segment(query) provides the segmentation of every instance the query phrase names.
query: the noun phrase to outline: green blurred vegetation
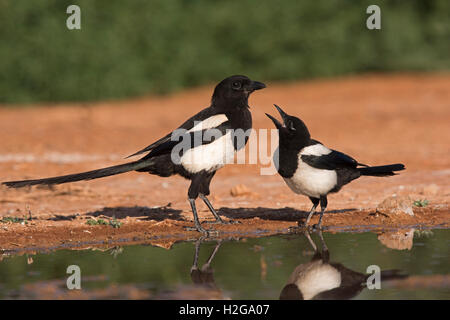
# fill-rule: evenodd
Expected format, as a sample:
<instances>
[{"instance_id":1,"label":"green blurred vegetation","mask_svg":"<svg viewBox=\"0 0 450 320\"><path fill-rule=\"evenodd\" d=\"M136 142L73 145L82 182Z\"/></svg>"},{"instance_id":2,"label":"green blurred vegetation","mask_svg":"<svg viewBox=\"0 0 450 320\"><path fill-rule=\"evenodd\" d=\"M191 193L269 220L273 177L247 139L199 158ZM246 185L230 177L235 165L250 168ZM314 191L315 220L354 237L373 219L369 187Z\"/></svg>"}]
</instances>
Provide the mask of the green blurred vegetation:
<instances>
[{"instance_id":1,"label":"green blurred vegetation","mask_svg":"<svg viewBox=\"0 0 450 320\"><path fill-rule=\"evenodd\" d=\"M285 0L281 2L266 0L238 0L222 1L200 0L134 0L128 1L108 0L0 0L0 103L29 103L41 101L86 101L122 98L151 93L168 93L187 87L216 82L231 74L245 74L262 81L274 80L285 81L304 78L323 77L360 72L416 70L450 70L450 0L401 0L375 1L319 0L313 1ZM366 7L371 4L378 4L381 8L382 30L367 30L366 25ZM81 30L66 29L67 8L71 3L81 6Z\"/></svg>"}]
</instances>

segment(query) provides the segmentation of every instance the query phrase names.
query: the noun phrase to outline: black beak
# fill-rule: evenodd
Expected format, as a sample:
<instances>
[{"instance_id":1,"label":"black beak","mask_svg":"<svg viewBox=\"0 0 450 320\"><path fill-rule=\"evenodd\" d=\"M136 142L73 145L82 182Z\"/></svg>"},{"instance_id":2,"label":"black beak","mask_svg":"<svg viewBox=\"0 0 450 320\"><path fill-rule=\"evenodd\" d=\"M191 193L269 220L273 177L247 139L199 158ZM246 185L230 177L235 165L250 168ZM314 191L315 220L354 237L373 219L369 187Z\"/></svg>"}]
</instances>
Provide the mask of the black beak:
<instances>
[{"instance_id":1,"label":"black beak","mask_svg":"<svg viewBox=\"0 0 450 320\"><path fill-rule=\"evenodd\" d=\"M266 116L270 118L273 122L275 124L276 128L280 130L283 126L279 121L270 115L271 114L266 113Z\"/></svg>"},{"instance_id":2,"label":"black beak","mask_svg":"<svg viewBox=\"0 0 450 320\"><path fill-rule=\"evenodd\" d=\"M259 90L267 87L266 86L264 83L256 81L252 81L251 87L252 91Z\"/></svg>"},{"instance_id":3,"label":"black beak","mask_svg":"<svg viewBox=\"0 0 450 320\"><path fill-rule=\"evenodd\" d=\"M280 114L283 120L283 124L286 125L286 123L289 117L289 115L282 110L278 105L274 104L274 105Z\"/></svg>"},{"instance_id":4,"label":"black beak","mask_svg":"<svg viewBox=\"0 0 450 320\"><path fill-rule=\"evenodd\" d=\"M282 124L276 119L269 114L266 113L266 114L274 123L278 130L283 128L286 129L286 123L289 117L289 115L283 111L280 107L275 104L274 104L281 116L283 120L283 124Z\"/></svg>"}]
</instances>

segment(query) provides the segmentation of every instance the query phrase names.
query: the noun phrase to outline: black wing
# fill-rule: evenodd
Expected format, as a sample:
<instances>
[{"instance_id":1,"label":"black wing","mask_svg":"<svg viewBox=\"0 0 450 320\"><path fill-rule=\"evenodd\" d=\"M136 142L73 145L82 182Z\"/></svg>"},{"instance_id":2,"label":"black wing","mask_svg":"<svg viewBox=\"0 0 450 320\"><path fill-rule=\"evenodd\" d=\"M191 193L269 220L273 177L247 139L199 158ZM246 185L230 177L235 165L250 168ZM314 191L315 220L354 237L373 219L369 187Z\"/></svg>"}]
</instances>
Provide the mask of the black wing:
<instances>
[{"instance_id":1,"label":"black wing","mask_svg":"<svg viewBox=\"0 0 450 320\"><path fill-rule=\"evenodd\" d=\"M182 129L189 130L193 128L196 121L201 121L206 119L216 114L215 108L209 107L204 109L195 115L190 118L176 129ZM128 158L147 152L151 151L157 147L171 142L171 137L173 132L170 133L155 142L133 154L126 157Z\"/></svg>"},{"instance_id":2,"label":"black wing","mask_svg":"<svg viewBox=\"0 0 450 320\"><path fill-rule=\"evenodd\" d=\"M209 144L213 142L217 139L226 134L227 130L231 128L230 123L231 122L227 121L214 128L210 128L191 132L186 131L172 138L172 133L167 140L153 147L149 154L146 155L143 159L147 159L158 156L171 153L174 147L180 143L184 143L183 148L179 151L181 152L180 156L182 156L183 151L203 145Z\"/></svg>"},{"instance_id":3,"label":"black wing","mask_svg":"<svg viewBox=\"0 0 450 320\"><path fill-rule=\"evenodd\" d=\"M324 155L317 156L313 155L302 155L301 157L302 161L315 168L319 169L334 170L340 168L355 168L359 165L366 166L359 163L351 157L345 154L338 151L332 150L332 152L328 154Z\"/></svg>"},{"instance_id":4,"label":"black wing","mask_svg":"<svg viewBox=\"0 0 450 320\"><path fill-rule=\"evenodd\" d=\"M148 152L161 145L165 143L170 142L172 132L168 134L167 135L141 150L137 152L126 157L125 159L147 152Z\"/></svg>"},{"instance_id":5,"label":"black wing","mask_svg":"<svg viewBox=\"0 0 450 320\"><path fill-rule=\"evenodd\" d=\"M352 298L356 296L362 291L364 287L361 285L355 285L351 286L348 286L340 287L320 293L313 297L313 300L347 300Z\"/></svg>"}]
</instances>

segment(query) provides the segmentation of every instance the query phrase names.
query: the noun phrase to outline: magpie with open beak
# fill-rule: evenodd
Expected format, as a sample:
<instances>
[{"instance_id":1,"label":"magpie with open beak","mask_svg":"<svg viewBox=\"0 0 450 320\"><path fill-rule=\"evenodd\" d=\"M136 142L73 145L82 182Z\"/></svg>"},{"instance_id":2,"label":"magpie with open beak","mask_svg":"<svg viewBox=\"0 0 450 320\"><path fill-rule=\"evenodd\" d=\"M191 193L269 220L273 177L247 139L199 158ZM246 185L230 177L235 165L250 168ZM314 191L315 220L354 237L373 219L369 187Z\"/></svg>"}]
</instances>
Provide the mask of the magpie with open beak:
<instances>
[{"instance_id":1,"label":"magpie with open beak","mask_svg":"<svg viewBox=\"0 0 450 320\"><path fill-rule=\"evenodd\" d=\"M248 139L246 134L243 139L234 134L240 130L244 132L252 128L252 119L248 104L249 95L256 90L266 88L265 84L252 80L245 76L236 75L226 78L215 87L210 106L187 120L175 130L143 149L130 156L147 154L139 160L119 165L81 173L42 179L2 182L6 186L14 188L41 184L50 185L100 178L132 171L146 172L164 177L179 175L191 181L188 193L188 198L194 217L195 229L200 232L207 232L201 225L198 218L195 201L200 196L216 219L215 223L225 223L217 213L207 198L211 181L217 170L224 166L233 157L235 152L244 147Z\"/></svg>"},{"instance_id":2,"label":"magpie with open beak","mask_svg":"<svg viewBox=\"0 0 450 320\"><path fill-rule=\"evenodd\" d=\"M304 122L298 118L285 113L279 106L275 105L282 118L283 124L270 115L266 114L274 123L279 132L279 146L274 155L274 162L279 173L283 178L290 189L296 193L308 196L313 204L312 208L305 222L306 227L320 202L321 208L319 221L316 227L321 228L322 217L327 206L327 194L337 192L345 185L361 176L393 176L395 171L399 171L405 168L403 164L395 164L371 167L360 163L346 154L328 148L318 141L311 138L309 131Z\"/></svg>"}]
</instances>

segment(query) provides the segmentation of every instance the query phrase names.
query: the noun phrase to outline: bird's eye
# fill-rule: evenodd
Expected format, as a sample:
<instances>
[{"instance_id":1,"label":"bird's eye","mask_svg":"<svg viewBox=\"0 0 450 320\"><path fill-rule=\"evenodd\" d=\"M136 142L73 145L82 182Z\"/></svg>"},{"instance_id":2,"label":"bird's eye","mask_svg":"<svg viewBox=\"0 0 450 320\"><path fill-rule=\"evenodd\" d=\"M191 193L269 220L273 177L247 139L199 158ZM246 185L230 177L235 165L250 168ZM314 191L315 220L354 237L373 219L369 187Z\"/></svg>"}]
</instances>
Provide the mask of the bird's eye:
<instances>
[{"instance_id":1,"label":"bird's eye","mask_svg":"<svg viewBox=\"0 0 450 320\"><path fill-rule=\"evenodd\" d=\"M296 131L296 129L293 122L291 121L290 120L287 124L288 129L292 131Z\"/></svg>"},{"instance_id":2,"label":"bird's eye","mask_svg":"<svg viewBox=\"0 0 450 320\"><path fill-rule=\"evenodd\" d=\"M233 82L232 86L234 90L235 89L240 89L241 87L241 83L239 82Z\"/></svg>"}]
</instances>

